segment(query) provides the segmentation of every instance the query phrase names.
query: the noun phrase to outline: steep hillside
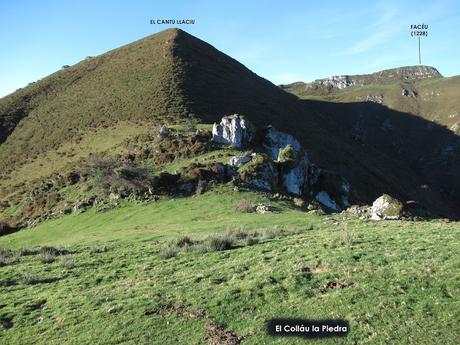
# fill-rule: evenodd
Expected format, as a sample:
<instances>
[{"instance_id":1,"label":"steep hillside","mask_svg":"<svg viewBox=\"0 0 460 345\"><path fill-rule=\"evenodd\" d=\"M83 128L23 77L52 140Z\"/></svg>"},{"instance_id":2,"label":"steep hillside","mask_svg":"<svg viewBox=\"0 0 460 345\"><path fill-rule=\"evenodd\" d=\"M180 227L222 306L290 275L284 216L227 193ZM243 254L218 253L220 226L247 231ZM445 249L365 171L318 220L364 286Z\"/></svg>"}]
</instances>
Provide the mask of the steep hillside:
<instances>
[{"instance_id":1,"label":"steep hillside","mask_svg":"<svg viewBox=\"0 0 460 345\"><path fill-rule=\"evenodd\" d=\"M99 56L87 59L13 93L0 101L0 120L3 142L0 147L1 196L6 206L12 194L29 187L23 185L35 178L48 178L53 172L62 171L70 164L78 164L79 160L92 153L109 150L122 152L121 142L143 133L151 127L167 124L181 123L192 117L203 123L211 123L219 120L224 115L235 113L245 114L258 128L271 125L298 138L315 164L339 173L352 184L357 200L369 202L386 192L405 200L416 199L440 214L453 215L457 212L456 207L438 188L428 189L421 187L428 182L425 177L407 162L372 146L364 146L342 129L341 124L252 72L238 62L204 42L180 30L169 29ZM109 145L82 145L82 143L106 143L110 133L117 133Z\"/></svg>"}]
</instances>

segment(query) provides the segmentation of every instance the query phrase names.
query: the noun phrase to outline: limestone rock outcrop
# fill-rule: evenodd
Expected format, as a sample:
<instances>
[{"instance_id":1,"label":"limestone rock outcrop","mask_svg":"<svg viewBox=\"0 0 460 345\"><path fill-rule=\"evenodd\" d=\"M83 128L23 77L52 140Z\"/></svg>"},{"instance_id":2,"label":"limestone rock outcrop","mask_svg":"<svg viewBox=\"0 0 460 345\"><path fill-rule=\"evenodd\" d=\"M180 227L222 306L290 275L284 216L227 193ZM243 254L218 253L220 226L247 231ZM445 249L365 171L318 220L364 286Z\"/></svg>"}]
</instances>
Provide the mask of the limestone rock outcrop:
<instances>
[{"instance_id":1,"label":"limestone rock outcrop","mask_svg":"<svg viewBox=\"0 0 460 345\"><path fill-rule=\"evenodd\" d=\"M248 186L273 193L285 193L290 195L314 200L330 210L338 212L350 206L351 186L342 176L320 168L311 163L307 152L293 135L280 131L271 126L259 130L256 137L255 127L241 115L230 115L222 118L220 124L214 124L212 141L220 143L228 144L238 148L248 147L251 143L257 151L251 154L247 153L231 157L228 166L233 170L235 179ZM254 138L258 138L257 144L253 142Z\"/></svg>"},{"instance_id":2,"label":"limestone rock outcrop","mask_svg":"<svg viewBox=\"0 0 460 345\"><path fill-rule=\"evenodd\" d=\"M223 144L231 145L236 148L242 148L247 146L251 142L254 137L255 133L253 126L243 116L236 114L233 115L222 117L220 124L214 123L212 131L212 141Z\"/></svg>"},{"instance_id":3,"label":"limestone rock outcrop","mask_svg":"<svg viewBox=\"0 0 460 345\"><path fill-rule=\"evenodd\" d=\"M280 150L290 145L295 153L300 153L301 145L296 138L289 134L279 131L270 125L266 130L265 135L264 146L268 152L274 160L279 160L279 154Z\"/></svg>"}]
</instances>

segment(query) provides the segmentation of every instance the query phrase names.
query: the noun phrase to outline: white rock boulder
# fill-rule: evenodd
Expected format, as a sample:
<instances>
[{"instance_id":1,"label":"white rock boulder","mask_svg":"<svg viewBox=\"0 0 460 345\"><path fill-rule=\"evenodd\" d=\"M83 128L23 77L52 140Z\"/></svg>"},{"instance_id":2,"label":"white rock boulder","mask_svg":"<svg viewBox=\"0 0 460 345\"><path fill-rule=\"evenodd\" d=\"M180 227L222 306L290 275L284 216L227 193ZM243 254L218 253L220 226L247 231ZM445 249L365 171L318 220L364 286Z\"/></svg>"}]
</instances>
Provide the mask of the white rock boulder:
<instances>
[{"instance_id":1,"label":"white rock boulder","mask_svg":"<svg viewBox=\"0 0 460 345\"><path fill-rule=\"evenodd\" d=\"M339 211L341 210L340 206L334 201L326 191L321 191L315 196L315 200L316 200L324 206L325 206L330 209L338 212Z\"/></svg>"},{"instance_id":2,"label":"white rock boulder","mask_svg":"<svg viewBox=\"0 0 460 345\"><path fill-rule=\"evenodd\" d=\"M226 116L222 118L220 124L214 123L212 131L212 140L218 143L231 145L237 148L241 148L247 146L251 142L254 137L255 132L253 127L247 119L240 115L234 114L235 115Z\"/></svg>"},{"instance_id":3,"label":"white rock boulder","mask_svg":"<svg viewBox=\"0 0 460 345\"><path fill-rule=\"evenodd\" d=\"M372 205L371 210L371 219L376 220L381 220L400 219L403 214L403 204L398 200L394 198L387 194L383 194L383 195L375 200Z\"/></svg>"}]
</instances>

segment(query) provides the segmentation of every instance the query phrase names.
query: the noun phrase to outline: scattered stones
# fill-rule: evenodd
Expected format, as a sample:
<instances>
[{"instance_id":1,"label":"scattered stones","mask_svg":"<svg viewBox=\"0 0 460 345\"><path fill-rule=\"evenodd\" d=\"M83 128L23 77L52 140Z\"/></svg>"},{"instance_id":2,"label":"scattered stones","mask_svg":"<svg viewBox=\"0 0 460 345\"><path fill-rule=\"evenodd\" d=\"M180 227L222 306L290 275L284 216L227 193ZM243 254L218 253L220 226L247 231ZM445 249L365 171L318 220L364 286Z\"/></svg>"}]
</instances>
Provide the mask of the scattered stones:
<instances>
[{"instance_id":1,"label":"scattered stones","mask_svg":"<svg viewBox=\"0 0 460 345\"><path fill-rule=\"evenodd\" d=\"M220 124L214 123L212 131L212 141L223 144L233 145L236 148L241 148L246 146L254 139L255 131L251 123L242 116L237 114L233 115L222 117Z\"/></svg>"},{"instance_id":2,"label":"scattered stones","mask_svg":"<svg viewBox=\"0 0 460 345\"><path fill-rule=\"evenodd\" d=\"M303 208L304 206L305 208L307 204L305 200L301 198L297 197L295 197L294 199L293 197L293 202L295 206Z\"/></svg>"},{"instance_id":3,"label":"scattered stones","mask_svg":"<svg viewBox=\"0 0 460 345\"><path fill-rule=\"evenodd\" d=\"M400 219L403 214L403 210L404 206L400 201L394 198L387 194L383 194L383 195L375 200L372 205L371 210L371 220L383 220Z\"/></svg>"},{"instance_id":4,"label":"scattered stones","mask_svg":"<svg viewBox=\"0 0 460 345\"><path fill-rule=\"evenodd\" d=\"M251 161L251 156L232 156L229 161L229 165L234 167L238 167Z\"/></svg>"},{"instance_id":5,"label":"scattered stones","mask_svg":"<svg viewBox=\"0 0 460 345\"><path fill-rule=\"evenodd\" d=\"M379 104L383 104L384 98L384 96L380 94L378 95L367 95L366 100L367 102L371 102Z\"/></svg>"},{"instance_id":6,"label":"scattered stones","mask_svg":"<svg viewBox=\"0 0 460 345\"><path fill-rule=\"evenodd\" d=\"M352 205L346 209L346 212L357 216L363 216L368 217L371 212L371 207L367 205L359 206L361 205Z\"/></svg>"},{"instance_id":7,"label":"scattered stones","mask_svg":"<svg viewBox=\"0 0 460 345\"><path fill-rule=\"evenodd\" d=\"M112 192L112 193L109 194L109 200L116 200L120 199L120 195Z\"/></svg>"},{"instance_id":8,"label":"scattered stones","mask_svg":"<svg viewBox=\"0 0 460 345\"><path fill-rule=\"evenodd\" d=\"M90 196L92 197L86 198L81 200L76 203L75 204L72 209L74 213L78 212L79 213L85 212L86 210L95 204L96 204L96 197L94 196Z\"/></svg>"},{"instance_id":9,"label":"scattered stones","mask_svg":"<svg viewBox=\"0 0 460 345\"><path fill-rule=\"evenodd\" d=\"M350 202L351 186L348 181L338 174L327 170L312 166L310 169L309 174L310 189L316 200L328 208L337 212L350 206Z\"/></svg>"},{"instance_id":10,"label":"scattered stones","mask_svg":"<svg viewBox=\"0 0 460 345\"><path fill-rule=\"evenodd\" d=\"M169 135L171 131L167 126L163 125L162 125L159 130L158 133L158 137L159 139L163 139L169 136Z\"/></svg>"},{"instance_id":11,"label":"scattered stones","mask_svg":"<svg viewBox=\"0 0 460 345\"><path fill-rule=\"evenodd\" d=\"M256 212L260 214L273 213L274 209L269 205L259 204L256 207Z\"/></svg>"}]
</instances>

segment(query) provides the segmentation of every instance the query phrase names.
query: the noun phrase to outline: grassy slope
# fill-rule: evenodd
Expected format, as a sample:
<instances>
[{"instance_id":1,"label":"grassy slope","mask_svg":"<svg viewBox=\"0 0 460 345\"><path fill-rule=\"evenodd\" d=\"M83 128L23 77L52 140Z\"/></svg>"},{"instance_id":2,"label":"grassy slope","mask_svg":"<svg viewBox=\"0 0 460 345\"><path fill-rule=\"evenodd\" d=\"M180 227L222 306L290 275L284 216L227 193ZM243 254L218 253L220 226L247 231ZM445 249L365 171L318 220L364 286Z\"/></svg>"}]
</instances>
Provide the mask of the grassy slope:
<instances>
[{"instance_id":1,"label":"grassy slope","mask_svg":"<svg viewBox=\"0 0 460 345\"><path fill-rule=\"evenodd\" d=\"M225 187L191 199L164 200L152 205L127 205L123 208L98 215L89 212L47 222L34 229L24 231L0 239L0 246L19 248L24 245L52 244L66 246L72 252L49 264L41 263L39 255L21 256L18 262L0 268L1 323L12 328L0 328L1 342L5 344L78 344L93 343L97 339L98 344L206 344L203 326L207 318L222 324L247 339L242 344L301 344L306 342L295 338L274 340L264 334L264 321L272 317L286 316L308 318L344 318L350 321L351 333L346 339L321 340L320 344L352 343L393 344L457 344L460 336L457 321L460 316L459 299L459 242L460 228L457 223L342 220L342 215L318 216L291 209L281 202L282 213L275 215L235 214L232 208L234 201L242 197L262 201L263 195L231 193ZM270 228L277 224L298 229L251 246L243 245L228 251L204 253L183 250L175 257L165 259L162 254L167 244L157 239L179 233L193 233L193 239L210 232L223 232L227 227ZM177 312L163 308L159 315L144 315L167 303L186 305L189 311ZM321 289L328 281L352 280L355 285L342 289ZM189 310L206 310L207 317L190 318ZM108 246L106 251L97 252L89 248L95 244ZM32 276L38 281L34 284L26 284L23 279Z\"/></svg>"},{"instance_id":2,"label":"grassy slope","mask_svg":"<svg viewBox=\"0 0 460 345\"><path fill-rule=\"evenodd\" d=\"M120 121L129 121L137 123L147 120L152 123L173 122L180 116L187 113L178 85L181 70L176 68L172 53L172 47L176 33L174 30L167 30L96 57L87 59L71 67L59 71L0 100L0 120L9 122L8 128L12 127L11 123L17 124L14 130L0 147L1 168L10 172L11 167L21 164L29 156L57 148L70 139L78 137L95 128L114 125ZM9 118L16 116L14 122Z\"/></svg>"},{"instance_id":3,"label":"grassy slope","mask_svg":"<svg viewBox=\"0 0 460 345\"><path fill-rule=\"evenodd\" d=\"M35 228L25 229L11 235L0 238L0 246L19 248L25 245L33 246L38 245L74 245L80 243L90 244L96 241L106 241L118 239L132 239L136 238L151 239L170 237L182 233L198 234L224 230L230 227L238 227L242 222L249 228L254 229L277 225L286 226L306 225L305 213L293 208L292 203L270 201L264 195L233 191L232 186L222 186L202 195L172 199L168 198L161 201L141 204L123 202L123 207L102 213L96 213L94 208L82 214L75 214L64 216L58 219L42 223ZM261 217L254 213L242 214L235 218L234 203L241 198L275 205L284 211L279 214L271 214Z\"/></svg>"},{"instance_id":4,"label":"grassy slope","mask_svg":"<svg viewBox=\"0 0 460 345\"><path fill-rule=\"evenodd\" d=\"M22 165L14 171L14 173L7 176L0 182L0 186L13 185L17 183L26 182L46 177L57 171L61 172L70 165L91 154L109 151L113 153L117 151L117 147L121 145L126 139L137 135L147 133L150 127L146 124L142 125L128 122L121 122L113 126L106 128L98 128L81 135L78 140L70 140L57 148L32 156Z\"/></svg>"}]
</instances>

